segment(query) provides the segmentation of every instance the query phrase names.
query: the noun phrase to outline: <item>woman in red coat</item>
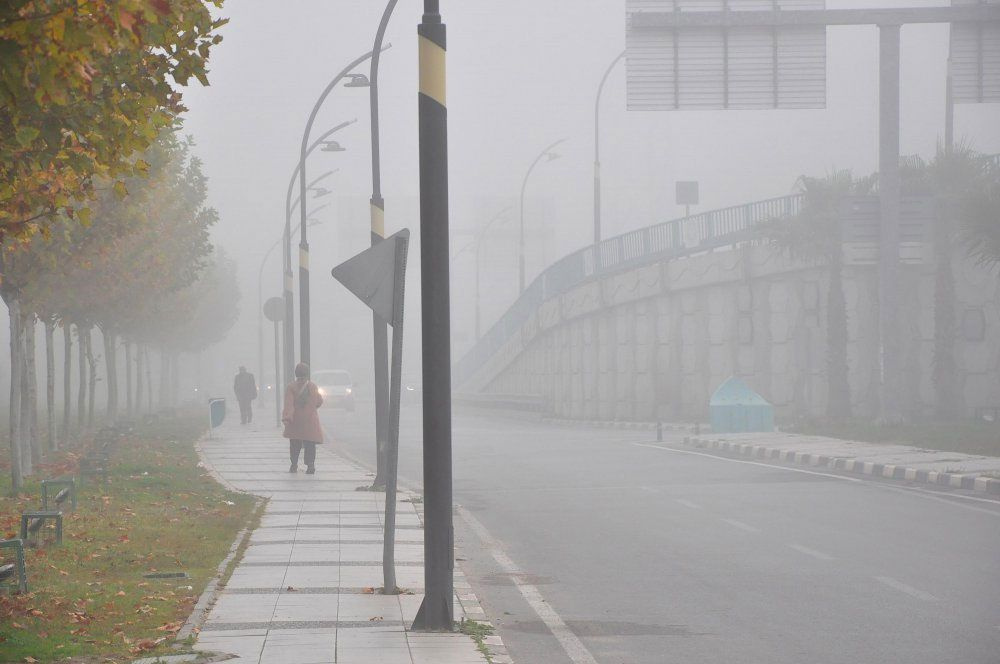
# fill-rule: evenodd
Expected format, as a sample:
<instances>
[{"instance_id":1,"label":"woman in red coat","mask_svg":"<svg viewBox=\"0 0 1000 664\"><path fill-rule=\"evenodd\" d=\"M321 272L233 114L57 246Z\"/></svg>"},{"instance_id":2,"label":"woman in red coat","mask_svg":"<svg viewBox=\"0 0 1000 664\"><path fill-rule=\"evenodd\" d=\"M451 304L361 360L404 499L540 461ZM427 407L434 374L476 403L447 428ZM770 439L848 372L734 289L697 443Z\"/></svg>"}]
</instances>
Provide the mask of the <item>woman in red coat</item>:
<instances>
[{"instance_id":1,"label":"woman in red coat","mask_svg":"<svg viewBox=\"0 0 1000 664\"><path fill-rule=\"evenodd\" d=\"M305 449L304 460L307 467L306 474L315 474L315 465L316 445L323 442L323 432L320 424L317 409L322 405L323 400L315 383L309 380L309 366L299 362L294 371L296 380L288 385L285 391L282 418L284 425L284 437L289 439L290 465L289 472L296 472L300 450Z\"/></svg>"}]
</instances>

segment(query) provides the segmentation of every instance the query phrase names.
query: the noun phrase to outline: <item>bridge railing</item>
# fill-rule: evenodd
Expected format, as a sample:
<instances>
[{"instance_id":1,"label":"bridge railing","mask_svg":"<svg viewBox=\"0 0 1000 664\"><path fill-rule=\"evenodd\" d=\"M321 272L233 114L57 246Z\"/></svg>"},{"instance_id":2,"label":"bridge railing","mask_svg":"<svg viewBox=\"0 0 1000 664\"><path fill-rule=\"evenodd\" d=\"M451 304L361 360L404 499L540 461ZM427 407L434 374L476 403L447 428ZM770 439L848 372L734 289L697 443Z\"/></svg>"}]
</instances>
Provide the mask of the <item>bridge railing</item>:
<instances>
[{"instance_id":1,"label":"bridge railing","mask_svg":"<svg viewBox=\"0 0 1000 664\"><path fill-rule=\"evenodd\" d=\"M453 377L455 385L460 385L486 363L521 327L545 301L562 294L600 275L626 270L645 264L672 259L741 243L750 239L753 226L768 219L795 214L801 210L803 196L796 194L706 212L657 224L603 240L598 246L590 245L559 260L538 275L511 306L483 336L454 366Z\"/></svg>"}]
</instances>

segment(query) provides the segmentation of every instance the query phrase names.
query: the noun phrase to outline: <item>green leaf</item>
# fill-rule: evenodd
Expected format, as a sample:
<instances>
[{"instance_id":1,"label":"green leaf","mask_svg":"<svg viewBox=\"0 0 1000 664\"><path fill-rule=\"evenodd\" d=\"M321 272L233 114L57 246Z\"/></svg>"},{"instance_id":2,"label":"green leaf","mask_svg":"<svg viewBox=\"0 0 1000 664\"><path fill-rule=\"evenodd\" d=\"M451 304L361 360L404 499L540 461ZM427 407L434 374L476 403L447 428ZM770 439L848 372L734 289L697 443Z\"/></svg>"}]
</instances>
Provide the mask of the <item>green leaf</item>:
<instances>
[{"instance_id":1,"label":"green leaf","mask_svg":"<svg viewBox=\"0 0 1000 664\"><path fill-rule=\"evenodd\" d=\"M116 195L120 199L124 199L129 194L127 187L123 181L119 180L114 183L113 188Z\"/></svg>"},{"instance_id":2,"label":"green leaf","mask_svg":"<svg viewBox=\"0 0 1000 664\"><path fill-rule=\"evenodd\" d=\"M22 147L26 148L30 147L34 140L39 136L40 132L37 128L28 126L22 126L17 128L16 134L16 138L18 142Z\"/></svg>"},{"instance_id":3,"label":"green leaf","mask_svg":"<svg viewBox=\"0 0 1000 664\"><path fill-rule=\"evenodd\" d=\"M80 222L82 226L86 227L90 227L92 220L92 210L88 207L83 207L76 210L76 215Z\"/></svg>"}]
</instances>

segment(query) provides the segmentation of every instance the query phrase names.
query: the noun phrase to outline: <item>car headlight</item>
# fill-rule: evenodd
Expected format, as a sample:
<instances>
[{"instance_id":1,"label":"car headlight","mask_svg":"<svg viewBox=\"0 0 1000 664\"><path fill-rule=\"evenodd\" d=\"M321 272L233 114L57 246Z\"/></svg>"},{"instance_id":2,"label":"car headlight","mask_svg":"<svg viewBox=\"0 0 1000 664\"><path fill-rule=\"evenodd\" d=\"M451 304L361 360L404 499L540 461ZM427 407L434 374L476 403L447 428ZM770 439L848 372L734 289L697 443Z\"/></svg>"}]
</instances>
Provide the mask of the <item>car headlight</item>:
<instances>
[{"instance_id":1,"label":"car headlight","mask_svg":"<svg viewBox=\"0 0 1000 664\"><path fill-rule=\"evenodd\" d=\"M352 388L349 388L349 387L345 389L345 394L347 395L351 395L352 393Z\"/></svg>"},{"instance_id":2,"label":"car headlight","mask_svg":"<svg viewBox=\"0 0 1000 664\"><path fill-rule=\"evenodd\" d=\"M328 395L327 391L323 388L318 388L318 392L321 397L324 397L328 396Z\"/></svg>"}]
</instances>

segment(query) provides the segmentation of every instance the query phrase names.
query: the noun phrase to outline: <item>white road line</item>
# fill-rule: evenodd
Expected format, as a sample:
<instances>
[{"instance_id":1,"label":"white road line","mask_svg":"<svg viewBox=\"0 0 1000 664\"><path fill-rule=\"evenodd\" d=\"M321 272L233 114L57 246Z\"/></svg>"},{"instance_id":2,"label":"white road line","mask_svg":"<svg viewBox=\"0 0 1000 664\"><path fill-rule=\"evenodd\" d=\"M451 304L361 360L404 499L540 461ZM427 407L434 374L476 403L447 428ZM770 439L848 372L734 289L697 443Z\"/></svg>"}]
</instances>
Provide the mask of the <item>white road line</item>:
<instances>
[{"instance_id":1,"label":"white road line","mask_svg":"<svg viewBox=\"0 0 1000 664\"><path fill-rule=\"evenodd\" d=\"M701 509L701 506L697 504L687 500L683 499L674 499L678 504L682 505L691 509Z\"/></svg>"},{"instance_id":2,"label":"white road line","mask_svg":"<svg viewBox=\"0 0 1000 664\"><path fill-rule=\"evenodd\" d=\"M581 641L568 627L559 615L544 598L536 586L523 581L523 572L506 554L499 543L489 532L482 523L463 507L457 505L455 509L489 550L492 556L504 571L508 574L528 604L549 629L573 664L598 664L594 658Z\"/></svg>"},{"instance_id":3,"label":"white road line","mask_svg":"<svg viewBox=\"0 0 1000 664\"><path fill-rule=\"evenodd\" d=\"M794 543L788 544L788 546L792 549L804 554L811 556L820 560L829 561L835 559L831 556L825 553Z\"/></svg>"},{"instance_id":4,"label":"white road line","mask_svg":"<svg viewBox=\"0 0 1000 664\"><path fill-rule=\"evenodd\" d=\"M722 461L752 465L806 474L826 477L851 482L864 482L861 479L839 475L783 466L772 464L732 458L705 453L679 449L657 445L642 443L632 443L636 446L660 450L668 452L706 457Z\"/></svg>"},{"instance_id":5,"label":"white road line","mask_svg":"<svg viewBox=\"0 0 1000 664\"><path fill-rule=\"evenodd\" d=\"M881 583L889 587L921 600L926 601L936 601L938 598L927 592L915 588L899 581L891 577L883 576L876 576L875 579Z\"/></svg>"},{"instance_id":6,"label":"white road line","mask_svg":"<svg viewBox=\"0 0 1000 664\"><path fill-rule=\"evenodd\" d=\"M747 532L756 533L761 533L760 529L757 528L750 525L737 520L723 518L722 521L739 529L743 530Z\"/></svg>"}]
</instances>

